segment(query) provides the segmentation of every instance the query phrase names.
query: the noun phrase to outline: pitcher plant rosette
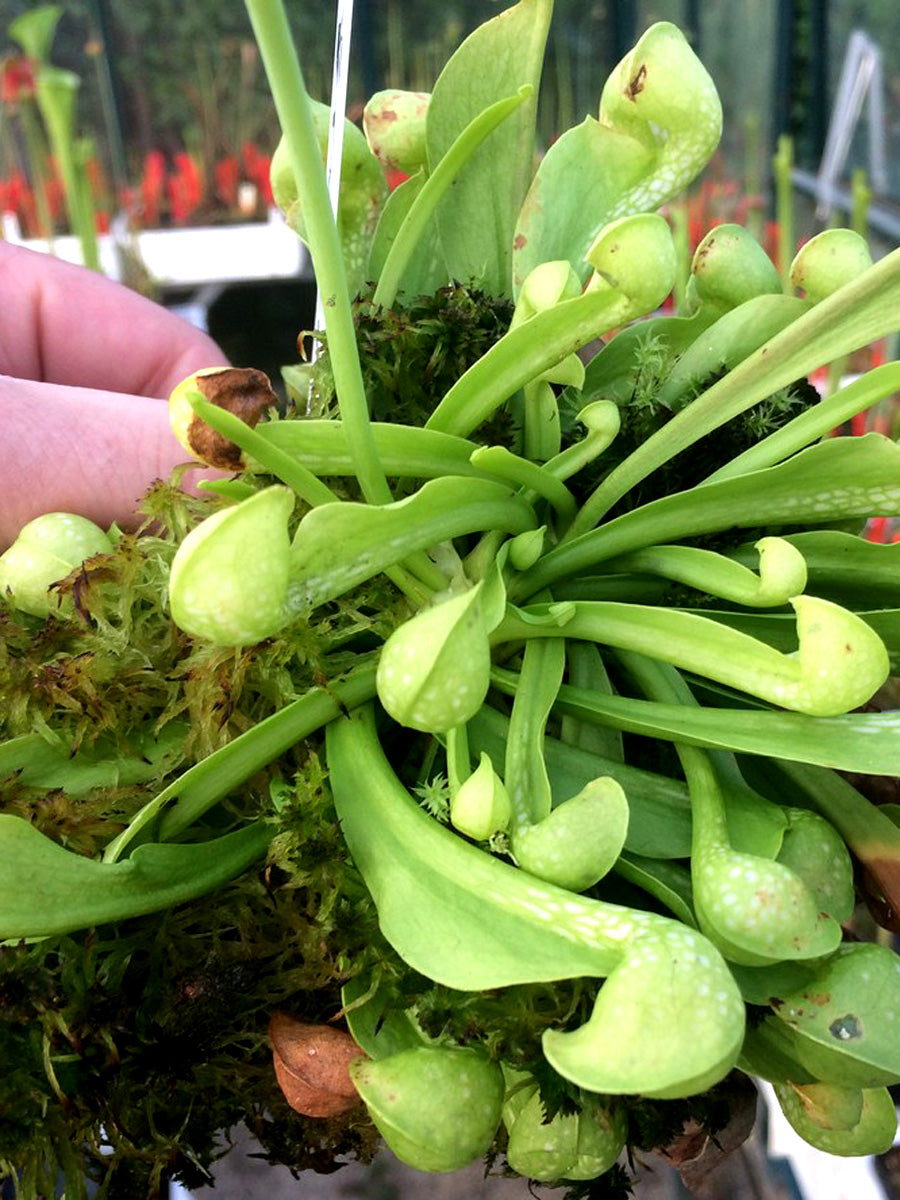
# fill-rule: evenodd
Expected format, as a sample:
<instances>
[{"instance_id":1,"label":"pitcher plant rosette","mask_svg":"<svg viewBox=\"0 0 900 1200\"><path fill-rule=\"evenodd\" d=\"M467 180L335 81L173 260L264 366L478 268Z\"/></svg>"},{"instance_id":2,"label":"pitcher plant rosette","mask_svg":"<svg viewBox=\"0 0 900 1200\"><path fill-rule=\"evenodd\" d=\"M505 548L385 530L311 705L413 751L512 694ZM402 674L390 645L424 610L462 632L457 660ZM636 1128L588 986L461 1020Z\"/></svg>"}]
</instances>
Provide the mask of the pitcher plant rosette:
<instances>
[{"instance_id":1,"label":"pitcher plant rosette","mask_svg":"<svg viewBox=\"0 0 900 1200\"><path fill-rule=\"evenodd\" d=\"M328 111L308 99L279 2L246 0L284 134L273 164L274 196L311 251L326 318L317 362L286 369L287 408L256 370L201 372L172 394L172 422L192 454L226 472L198 501L160 484L144 502L149 527L137 538L60 513L38 518L0 560L6 603L4 664L7 740L0 748L7 801L0 817L3 1055L17 1060L17 1107L0 1106L7 1169L29 1196L49 1164L99 1178L111 1196L130 1170L202 1179L218 1133L245 1119L275 1161L326 1168L339 1153L371 1157L377 1136L413 1168L451 1172L477 1159L580 1195L627 1189L623 1150L664 1144L691 1115L713 1132L727 1119L714 1102L737 1073L770 1081L791 1125L827 1154L868 1155L890 1147L897 1123L888 1087L900 1081L900 961L881 932L859 939L865 904L885 931L899 927L900 843L896 809L867 799L867 779L900 771L900 720L889 704L900 647L900 547L863 540L865 519L900 510L900 450L885 436L829 437L834 428L900 388L900 364L887 363L822 399L805 381L812 371L898 329L900 250L874 263L857 234L832 228L801 247L786 295L774 264L740 226L714 227L698 246L682 309L662 316L679 263L663 207L701 172L720 139L721 110L714 84L677 27L654 24L608 78L598 109L535 158L535 113L551 0L523 0L481 25L453 54L429 95L389 92L371 98L362 130L346 122L338 219L332 218L323 166ZM328 1079L307 1078L297 1045L325 1023L325 1042ZM272 1043L291 1113L275 1085L266 1030L273 1010ZM384 174L399 167L410 177L389 194ZM19 1129L40 1108L39 1132Z\"/></svg>"}]
</instances>

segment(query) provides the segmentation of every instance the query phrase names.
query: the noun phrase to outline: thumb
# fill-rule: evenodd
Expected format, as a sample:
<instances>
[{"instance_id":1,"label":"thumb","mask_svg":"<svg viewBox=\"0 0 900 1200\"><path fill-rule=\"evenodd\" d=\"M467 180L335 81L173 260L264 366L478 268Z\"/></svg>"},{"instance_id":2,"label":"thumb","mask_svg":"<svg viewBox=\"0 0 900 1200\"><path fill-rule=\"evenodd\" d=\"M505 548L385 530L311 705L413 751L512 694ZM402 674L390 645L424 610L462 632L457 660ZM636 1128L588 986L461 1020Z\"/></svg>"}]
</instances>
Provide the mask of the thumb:
<instances>
[{"instance_id":1,"label":"thumb","mask_svg":"<svg viewBox=\"0 0 900 1200\"><path fill-rule=\"evenodd\" d=\"M156 479L166 479L173 468L188 457L170 430L167 403L160 399L9 378L0 375L0 478L4 483L0 517L0 550L10 544L23 524L44 512L69 511L88 517L104 528L115 520L126 528L137 523L136 508L141 498ZM218 473L197 468L186 475L185 484L189 487L203 477L215 477Z\"/></svg>"}]
</instances>

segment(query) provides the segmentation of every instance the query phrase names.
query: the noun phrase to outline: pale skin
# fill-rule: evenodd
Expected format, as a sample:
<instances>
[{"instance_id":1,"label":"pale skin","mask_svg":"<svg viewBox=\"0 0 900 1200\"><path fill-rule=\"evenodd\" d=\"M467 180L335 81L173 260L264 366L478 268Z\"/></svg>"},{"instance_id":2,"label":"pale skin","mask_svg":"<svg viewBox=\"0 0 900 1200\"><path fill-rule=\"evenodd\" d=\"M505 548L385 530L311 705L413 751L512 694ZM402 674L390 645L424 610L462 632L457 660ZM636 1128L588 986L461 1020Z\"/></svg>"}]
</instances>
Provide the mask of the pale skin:
<instances>
[{"instance_id":1,"label":"pale skin","mask_svg":"<svg viewBox=\"0 0 900 1200\"><path fill-rule=\"evenodd\" d=\"M165 479L187 456L170 431L166 398L176 383L200 368L227 364L225 356L209 337L160 306L92 272L0 240L0 476L0 551L10 544L23 524L46 511L78 512L105 527L114 521L133 527L139 499L156 479ZM184 479L188 487L207 472L191 471Z\"/></svg>"}]
</instances>

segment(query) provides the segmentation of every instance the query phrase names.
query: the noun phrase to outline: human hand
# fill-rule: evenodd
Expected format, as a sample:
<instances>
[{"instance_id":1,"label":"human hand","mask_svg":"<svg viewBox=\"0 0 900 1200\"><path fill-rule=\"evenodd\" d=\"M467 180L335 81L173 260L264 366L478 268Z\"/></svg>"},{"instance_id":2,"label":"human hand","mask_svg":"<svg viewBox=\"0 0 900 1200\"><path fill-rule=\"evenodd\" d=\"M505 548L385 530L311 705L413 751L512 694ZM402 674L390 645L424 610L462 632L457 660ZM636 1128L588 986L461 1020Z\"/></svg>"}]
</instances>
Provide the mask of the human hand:
<instances>
[{"instance_id":1,"label":"human hand","mask_svg":"<svg viewBox=\"0 0 900 1200\"><path fill-rule=\"evenodd\" d=\"M164 478L187 457L170 430L166 397L179 381L197 369L227 363L220 349L204 334L156 304L96 274L48 256L0 241L0 479L4 485L0 512L0 550L12 542L23 524L41 513L58 510L79 513L106 527L114 520L126 527L134 522L136 504L155 479ZM188 485L209 472L195 470L185 476Z\"/></svg>"}]
</instances>

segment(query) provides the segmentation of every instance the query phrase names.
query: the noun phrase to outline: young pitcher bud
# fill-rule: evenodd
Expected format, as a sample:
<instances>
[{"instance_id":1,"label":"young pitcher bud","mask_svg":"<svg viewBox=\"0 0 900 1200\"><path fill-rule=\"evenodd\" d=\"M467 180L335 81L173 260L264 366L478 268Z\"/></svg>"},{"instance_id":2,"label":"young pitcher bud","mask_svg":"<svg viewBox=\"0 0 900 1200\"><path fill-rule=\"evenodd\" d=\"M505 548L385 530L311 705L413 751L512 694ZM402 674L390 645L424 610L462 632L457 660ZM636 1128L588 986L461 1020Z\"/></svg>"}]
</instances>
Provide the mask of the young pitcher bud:
<instances>
[{"instance_id":1,"label":"young pitcher bud","mask_svg":"<svg viewBox=\"0 0 900 1200\"><path fill-rule=\"evenodd\" d=\"M478 841L486 841L494 835L507 829L511 816L511 801L506 787L494 769L489 755L482 751L478 768L462 783L450 803L450 819L453 826L468 837Z\"/></svg>"},{"instance_id":2,"label":"young pitcher bud","mask_svg":"<svg viewBox=\"0 0 900 1200\"><path fill-rule=\"evenodd\" d=\"M288 521L294 505L295 494L288 488L277 484L207 518L187 535L176 553L170 572L169 601L173 621L188 634L224 646L251 645L277 633L289 618L285 608L288 584L290 549Z\"/></svg>"},{"instance_id":3,"label":"young pitcher bud","mask_svg":"<svg viewBox=\"0 0 900 1200\"><path fill-rule=\"evenodd\" d=\"M509 563L516 571L525 571L531 568L537 561L543 551L546 532L546 525L534 530L528 530L510 539L509 546Z\"/></svg>"},{"instance_id":4,"label":"young pitcher bud","mask_svg":"<svg viewBox=\"0 0 900 1200\"><path fill-rule=\"evenodd\" d=\"M246 466L242 452L236 444L214 430L195 413L189 398L192 393L199 393L204 400L237 416L251 428L257 424L265 411L277 403L278 399L266 374L254 368L215 367L199 371L179 383L169 397L170 426L179 442L191 456L211 467L237 472Z\"/></svg>"},{"instance_id":5,"label":"young pitcher bud","mask_svg":"<svg viewBox=\"0 0 900 1200\"><path fill-rule=\"evenodd\" d=\"M706 234L697 247L691 263L691 278L689 286L689 298L695 306L708 306L715 311L725 312L758 295L780 293L782 289L780 276L772 261L751 233L738 225L728 224L715 227Z\"/></svg>"},{"instance_id":6,"label":"young pitcher bud","mask_svg":"<svg viewBox=\"0 0 900 1200\"><path fill-rule=\"evenodd\" d=\"M366 104L363 115L363 129L370 148L384 168L400 170L409 176L426 164L425 124L430 98L429 93L389 89L374 94Z\"/></svg>"},{"instance_id":7,"label":"young pitcher bud","mask_svg":"<svg viewBox=\"0 0 900 1200\"><path fill-rule=\"evenodd\" d=\"M804 291L807 298L814 303L820 302L839 288L855 279L872 265L871 254L866 240L851 229L828 229L807 241L799 250L790 267L790 280L793 287Z\"/></svg>"},{"instance_id":8,"label":"young pitcher bud","mask_svg":"<svg viewBox=\"0 0 900 1200\"><path fill-rule=\"evenodd\" d=\"M382 167L369 147L362 131L349 119L344 120L338 224L346 258L348 239L354 239L365 233L369 237L374 230L387 192L387 185ZM274 202L283 213L287 224L302 240L307 241L307 230L290 154L283 136L273 152L270 170L270 179ZM313 122L324 166L327 155L330 121L329 105L310 99Z\"/></svg>"},{"instance_id":9,"label":"young pitcher bud","mask_svg":"<svg viewBox=\"0 0 900 1200\"><path fill-rule=\"evenodd\" d=\"M91 556L112 551L113 545L108 535L98 526L84 517L62 512L53 512L39 516L22 527L16 540L0 557L0 593L10 593L17 608L37 616L47 616L54 602L50 588Z\"/></svg>"},{"instance_id":10,"label":"young pitcher bud","mask_svg":"<svg viewBox=\"0 0 900 1200\"><path fill-rule=\"evenodd\" d=\"M674 285L677 265L675 247L670 228L664 218L654 213L643 213L613 220L600 231L584 257L595 271L587 286L589 290L608 290L618 293L621 306L615 321L622 323L652 310L662 303Z\"/></svg>"},{"instance_id":11,"label":"young pitcher bud","mask_svg":"<svg viewBox=\"0 0 900 1200\"><path fill-rule=\"evenodd\" d=\"M548 1121L536 1086L526 1087L523 1092L514 1095L504 1108L504 1118L509 1134L507 1160L510 1167L522 1176L547 1183L563 1180L586 1180L596 1178L612 1166L625 1146L626 1136L626 1120L625 1115L612 1112L590 1100L579 1113L557 1114Z\"/></svg>"},{"instance_id":12,"label":"young pitcher bud","mask_svg":"<svg viewBox=\"0 0 900 1200\"><path fill-rule=\"evenodd\" d=\"M389 637L382 651L377 672L378 696L387 712L402 725L425 732L444 732L468 721L480 708L489 687L490 673L490 645L481 606L481 584L464 593L416 614Z\"/></svg>"},{"instance_id":13,"label":"young pitcher bud","mask_svg":"<svg viewBox=\"0 0 900 1200\"><path fill-rule=\"evenodd\" d=\"M376 1061L359 1058L350 1064L350 1075L373 1120L394 1155L417 1170L432 1172L449 1172L462 1169L486 1153L500 1124L504 1089L501 1068L474 1049L422 1045Z\"/></svg>"}]
</instances>

